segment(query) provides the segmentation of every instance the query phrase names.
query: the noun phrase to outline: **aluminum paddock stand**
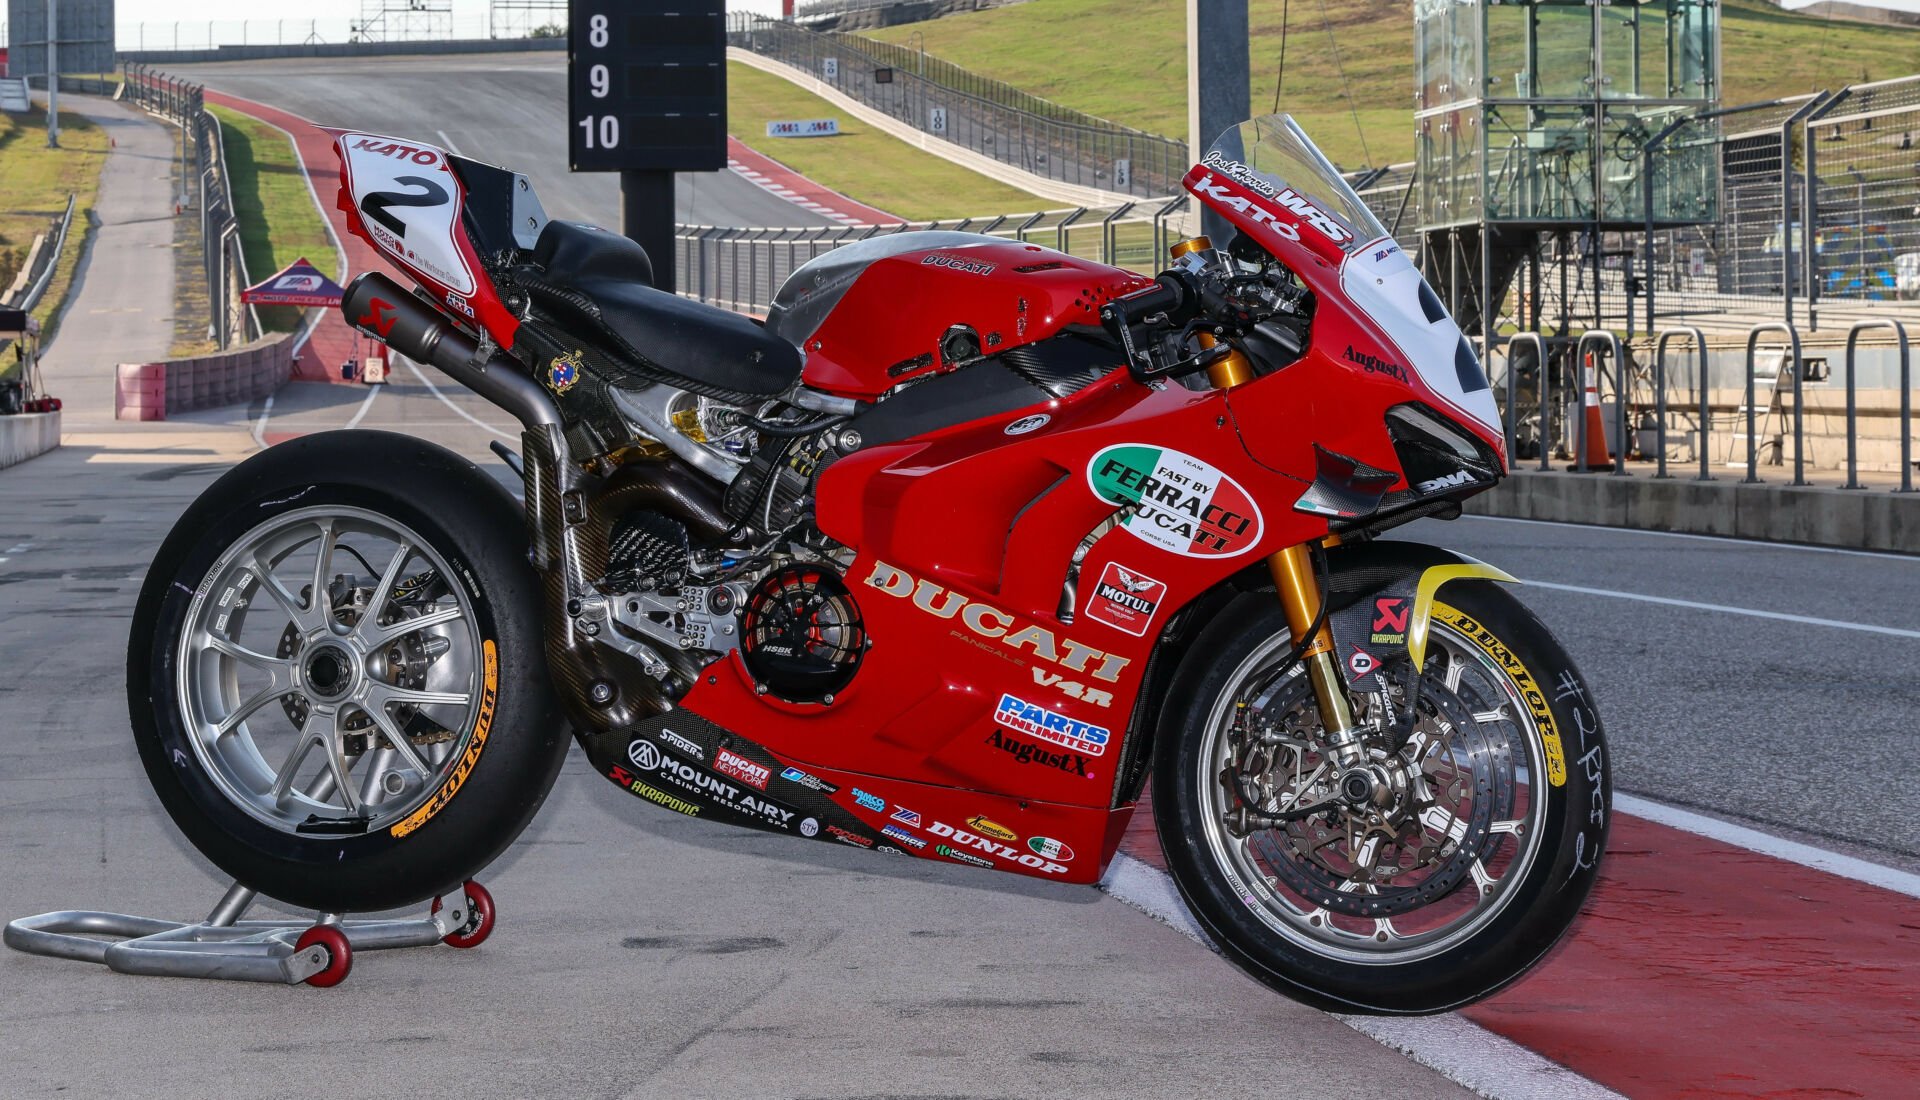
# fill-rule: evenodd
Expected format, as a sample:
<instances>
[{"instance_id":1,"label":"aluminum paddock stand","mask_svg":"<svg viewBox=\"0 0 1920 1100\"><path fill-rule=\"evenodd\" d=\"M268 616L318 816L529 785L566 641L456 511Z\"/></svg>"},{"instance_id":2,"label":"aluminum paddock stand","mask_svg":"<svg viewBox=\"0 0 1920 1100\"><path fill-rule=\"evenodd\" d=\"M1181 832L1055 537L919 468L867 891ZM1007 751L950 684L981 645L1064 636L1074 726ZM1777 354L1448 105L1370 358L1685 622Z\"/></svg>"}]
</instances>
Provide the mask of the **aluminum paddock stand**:
<instances>
[{"instance_id":1,"label":"aluminum paddock stand","mask_svg":"<svg viewBox=\"0 0 1920 1100\"><path fill-rule=\"evenodd\" d=\"M494 929L494 903L482 885L468 880L457 894L435 899L427 919L344 920L337 914L322 914L312 925L284 920L240 920L256 898L256 891L235 881L203 923L189 924L123 914L84 911L58 911L14 920L4 927L4 945L28 954L101 963L115 971L129 974L331 986L343 981L351 969L353 952L446 944L464 949L480 945Z\"/></svg>"}]
</instances>

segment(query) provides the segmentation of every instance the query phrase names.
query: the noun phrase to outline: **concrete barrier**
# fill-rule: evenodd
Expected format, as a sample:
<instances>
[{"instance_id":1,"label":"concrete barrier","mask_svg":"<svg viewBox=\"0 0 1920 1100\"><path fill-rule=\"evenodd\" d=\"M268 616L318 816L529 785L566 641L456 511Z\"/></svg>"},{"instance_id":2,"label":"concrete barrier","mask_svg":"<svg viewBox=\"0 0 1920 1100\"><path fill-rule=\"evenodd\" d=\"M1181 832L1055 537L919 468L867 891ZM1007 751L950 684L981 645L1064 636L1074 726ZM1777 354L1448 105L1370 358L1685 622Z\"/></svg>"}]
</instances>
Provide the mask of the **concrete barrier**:
<instances>
[{"instance_id":1,"label":"concrete barrier","mask_svg":"<svg viewBox=\"0 0 1920 1100\"><path fill-rule=\"evenodd\" d=\"M282 333L270 339L211 356L152 363L120 364L116 373L115 417L124 420L162 420L172 413L250 402L273 392L290 379L296 336Z\"/></svg>"},{"instance_id":2,"label":"concrete barrier","mask_svg":"<svg viewBox=\"0 0 1920 1100\"><path fill-rule=\"evenodd\" d=\"M52 412L0 416L0 468L11 466L56 448L60 440L61 412Z\"/></svg>"},{"instance_id":3,"label":"concrete barrier","mask_svg":"<svg viewBox=\"0 0 1920 1100\"><path fill-rule=\"evenodd\" d=\"M1469 501L1465 509L1472 514L1779 541L1846 548L1920 553L1920 494L1767 484L1745 485L1731 478L1711 482L1555 472L1517 471L1500 486Z\"/></svg>"},{"instance_id":4,"label":"concrete barrier","mask_svg":"<svg viewBox=\"0 0 1920 1100\"><path fill-rule=\"evenodd\" d=\"M116 55L119 61L161 65L287 58L360 57L402 55L439 55L560 51L566 49L567 40L563 37L530 39L463 39L284 44L224 45L210 49L154 50L121 51Z\"/></svg>"}]
</instances>

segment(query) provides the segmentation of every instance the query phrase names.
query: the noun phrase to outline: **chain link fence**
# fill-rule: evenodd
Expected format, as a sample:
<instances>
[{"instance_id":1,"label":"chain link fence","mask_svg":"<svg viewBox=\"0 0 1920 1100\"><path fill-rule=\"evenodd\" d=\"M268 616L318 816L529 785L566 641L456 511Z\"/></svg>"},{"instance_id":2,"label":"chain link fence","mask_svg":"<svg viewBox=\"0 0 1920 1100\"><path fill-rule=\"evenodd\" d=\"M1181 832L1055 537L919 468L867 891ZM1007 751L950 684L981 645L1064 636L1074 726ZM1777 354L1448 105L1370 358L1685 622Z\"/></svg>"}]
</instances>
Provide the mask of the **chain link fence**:
<instances>
[{"instance_id":1,"label":"chain link fence","mask_svg":"<svg viewBox=\"0 0 1920 1100\"><path fill-rule=\"evenodd\" d=\"M195 150L195 179L189 180L183 170L182 188L196 182L210 317L209 336L220 349L256 339L262 333L253 308L241 302L241 292L250 284L241 244L220 123L205 109L203 87L164 75L139 64L128 63L124 75L125 100L155 113L180 126Z\"/></svg>"},{"instance_id":2,"label":"chain link fence","mask_svg":"<svg viewBox=\"0 0 1920 1100\"><path fill-rule=\"evenodd\" d=\"M1052 180L1146 198L1175 194L1190 163L1186 144L1079 112L911 49L850 34L818 33L772 18L736 12L728 17L728 43L810 74L853 99L927 133L1004 163Z\"/></svg>"}]
</instances>

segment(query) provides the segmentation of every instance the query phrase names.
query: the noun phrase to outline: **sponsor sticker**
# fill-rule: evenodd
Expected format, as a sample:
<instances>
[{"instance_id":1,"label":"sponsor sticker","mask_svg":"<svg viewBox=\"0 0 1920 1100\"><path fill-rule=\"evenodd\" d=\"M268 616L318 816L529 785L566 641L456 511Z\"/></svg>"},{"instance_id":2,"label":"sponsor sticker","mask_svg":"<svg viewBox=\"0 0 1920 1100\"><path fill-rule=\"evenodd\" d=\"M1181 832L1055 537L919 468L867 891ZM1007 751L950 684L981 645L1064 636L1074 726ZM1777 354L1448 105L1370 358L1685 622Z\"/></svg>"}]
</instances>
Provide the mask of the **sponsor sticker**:
<instances>
[{"instance_id":1,"label":"sponsor sticker","mask_svg":"<svg viewBox=\"0 0 1920 1100\"><path fill-rule=\"evenodd\" d=\"M1114 562L1108 562L1104 568L1088 599L1086 610L1087 617L1137 637L1145 635L1167 590L1167 584Z\"/></svg>"},{"instance_id":2,"label":"sponsor sticker","mask_svg":"<svg viewBox=\"0 0 1920 1100\"><path fill-rule=\"evenodd\" d=\"M1359 366L1366 372L1372 374L1384 374L1404 383L1410 383L1410 377L1405 367L1367 352L1357 350L1352 344L1348 344L1345 353L1345 359Z\"/></svg>"},{"instance_id":3,"label":"sponsor sticker","mask_svg":"<svg viewBox=\"0 0 1920 1100\"><path fill-rule=\"evenodd\" d=\"M1051 419L1050 414L1032 414L1016 420L1007 425L1004 430L1004 434L1011 436L1026 434L1039 429L1047 425Z\"/></svg>"},{"instance_id":4,"label":"sponsor sticker","mask_svg":"<svg viewBox=\"0 0 1920 1100\"><path fill-rule=\"evenodd\" d=\"M886 810L886 801L857 787L852 789L853 798L858 805L873 812L880 813Z\"/></svg>"},{"instance_id":5,"label":"sponsor sticker","mask_svg":"<svg viewBox=\"0 0 1920 1100\"><path fill-rule=\"evenodd\" d=\"M1263 531L1262 515L1249 493L1230 476L1202 460L1179 451L1146 444L1121 444L1102 449L1087 465L1089 489L1101 500L1130 509L1120 523L1126 531L1152 546L1188 557L1219 557L1236 555L1255 548Z\"/></svg>"},{"instance_id":6,"label":"sponsor sticker","mask_svg":"<svg viewBox=\"0 0 1920 1100\"><path fill-rule=\"evenodd\" d=\"M562 354L551 359L548 365L547 378L548 387L556 394L565 394L578 382L584 367L584 351L576 350L570 354Z\"/></svg>"},{"instance_id":7,"label":"sponsor sticker","mask_svg":"<svg viewBox=\"0 0 1920 1100\"><path fill-rule=\"evenodd\" d=\"M658 734L659 740L696 760L705 762L705 755L701 746L691 740L672 731L663 729Z\"/></svg>"},{"instance_id":8,"label":"sponsor sticker","mask_svg":"<svg viewBox=\"0 0 1920 1100\"><path fill-rule=\"evenodd\" d=\"M872 848L875 842L872 840L835 825L830 824L826 828L827 833L838 841L863 848Z\"/></svg>"},{"instance_id":9,"label":"sponsor sticker","mask_svg":"<svg viewBox=\"0 0 1920 1100\"><path fill-rule=\"evenodd\" d=\"M1109 729L1071 718L1008 693L1001 697L995 715L995 721L1013 730L1091 756L1103 755L1111 736Z\"/></svg>"},{"instance_id":10,"label":"sponsor sticker","mask_svg":"<svg viewBox=\"0 0 1920 1100\"><path fill-rule=\"evenodd\" d=\"M986 743L1008 753L1021 763L1042 765L1085 778L1097 778L1097 774L1088 767L1092 760L1086 754L1068 751L1054 752L996 729L989 733Z\"/></svg>"},{"instance_id":11,"label":"sponsor sticker","mask_svg":"<svg viewBox=\"0 0 1920 1100\"><path fill-rule=\"evenodd\" d=\"M911 600L914 606L937 619L955 620L974 636L999 643L1009 649L1108 683L1116 682L1131 659L1104 652L1070 638L1062 640L1051 631L1037 624L1020 627L1012 614L925 579L918 579L891 564L876 560L864 584L889 596Z\"/></svg>"},{"instance_id":12,"label":"sponsor sticker","mask_svg":"<svg viewBox=\"0 0 1920 1100\"><path fill-rule=\"evenodd\" d=\"M784 828L792 824L795 813L769 799L758 796L665 753L651 739L637 738L629 744L628 757L635 767L714 805ZM661 800L636 787L633 792L656 802Z\"/></svg>"},{"instance_id":13,"label":"sponsor sticker","mask_svg":"<svg viewBox=\"0 0 1920 1100\"><path fill-rule=\"evenodd\" d=\"M940 855L950 859L986 868L993 868L994 864L990 860L959 851L947 845L943 844L936 846L935 851Z\"/></svg>"},{"instance_id":14,"label":"sponsor sticker","mask_svg":"<svg viewBox=\"0 0 1920 1100\"><path fill-rule=\"evenodd\" d=\"M977 851L1050 875L1066 873L1068 867L1036 852L1026 852L988 836L979 835L936 821L929 824L927 831L937 837L951 840L956 848ZM945 845L936 850L948 855ZM994 866L983 861L983 866Z\"/></svg>"},{"instance_id":15,"label":"sponsor sticker","mask_svg":"<svg viewBox=\"0 0 1920 1100\"><path fill-rule=\"evenodd\" d=\"M787 767L779 774L782 779L792 783L828 794L836 793L838 787L800 769L793 767Z\"/></svg>"},{"instance_id":16,"label":"sponsor sticker","mask_svg":"<svg viewBox=\"0 0 1920 1100\"><path fill-rule=\"evenodd\" d=\"M1071 862L1074 855L1073 850L1068 845L1054 838L1039 836L1028 839L1028 847L1036 854L1046 858L1063 862Z\"/></svg>"},{"instance_id":17,"label":"sponsor sticker","mask_svg":"<svg viewBox=\"0 0 1920 1100\"><path fill-rule=\"evenodd\" d=\"M893 840L918 850L926 847L927 841L913 835L906 830L896 825L890 824L883 826L882 834Z\"/></svg>"},{"instance_id":18,"label":"sponsor sticker","mask_svg":"<svg viewBox=\"0 0 1920 1100\"><path fill-rule=\"evenodd\" d=\"M1347 662L1349 670L1356 680L1366 677L1380 667L1380 662L1370 653L1356 645Z\"/></svg>"},{"instance_id":19,"label":"sponsor sticker","mask_svg":"<svg viewBox=\"0 0 1920 1100\"><path fill-rule=\"evenodd\" d=\"M765 790L772 773L770 769L723 748L717 751L714 762L714 769L721 773L740 780L760 790Z\"/></svg>"},{"instance_id":20,"label":"sponsor sticker","mask_svg":"<svg viewBox=\"0 0 1920 1100\"><path fill-rule=\"evenodd\" d=\"M996 269L996 265L943 254L936 253L925 256L921 261L923 265L943 267L968 274L985 276L990 274Z\"/></svg>"},{"instance_id":21,"label":"sponsor sticker","mask_svg":"<svg viewBox=\"0 0 1920 1100\"><path fill-rule=\"evenodd\" d=\"M490 638L482 643L482 692L473 730L460 760L435 795L403 820L390 827L390 835L395 838L403 838L421 827L440 811L461 789L475 766L487 742L496 707L498 678L498 661L495 643Z\"/></svg>"},{"instance_id":22,"label":"sponsor sticker","mask_svg":"<svg viewBox=\"0 0 1920 1100\"><path fill-rule=\"evenodd\" d=\"M981 815L975 815L967 820L967 825L980 834L1000 840L1016 842L1019 838L1017 834L1003 825Z\"/></svg>"},{"instance_id":23,"label":"sponsor sticker","mask_svg":"<svg viewBox=\"0 0 1920 1100\"><path fill-rule=\"evenodd\" d=\"M891 819L906 825L917 828L921 825L922 820L920 814L902 806L897 805Z\"/></svg>"},{"instance_id":24,"label":"sponsor sticker","mask_svg":"<svg viewBox=\"0 0 1920 1100\"><path fill-rule=\"evenodd\" d=\"M1511 679L1540 729L1546 759L1548 783L1555 787L1564 786L1566 779L1566 759L1561 735L1547 696L1530 671L1513 651L1488 628L1467 614L1447 605L1435 603L1434 618L1446 623L1462 633L1498 664Z\"/></svg>"},{"instance_id":25,"label":"sponsor sticker","mask_svg":"<svg viewBox=\"0 0 1920 1100\"><path fill-rule=\"evenodd\" d=\"M1376 597L1374 601L1370 638L1371 644L1402 646L1406 645L1411 607L1409 600L1403 597Z\"/></svg>"},{"instance_id":26,"label":"sponsor sticker","mask_svg":"<svg viewBox=\"0 0 1920 1100\"><path fill-rule=\"evenodd\" d=\"M817 819L808 816L800 822L798 829L800 835L811 838L817 836L820 830L820 825Z\"/></svg>"}]
</instances>

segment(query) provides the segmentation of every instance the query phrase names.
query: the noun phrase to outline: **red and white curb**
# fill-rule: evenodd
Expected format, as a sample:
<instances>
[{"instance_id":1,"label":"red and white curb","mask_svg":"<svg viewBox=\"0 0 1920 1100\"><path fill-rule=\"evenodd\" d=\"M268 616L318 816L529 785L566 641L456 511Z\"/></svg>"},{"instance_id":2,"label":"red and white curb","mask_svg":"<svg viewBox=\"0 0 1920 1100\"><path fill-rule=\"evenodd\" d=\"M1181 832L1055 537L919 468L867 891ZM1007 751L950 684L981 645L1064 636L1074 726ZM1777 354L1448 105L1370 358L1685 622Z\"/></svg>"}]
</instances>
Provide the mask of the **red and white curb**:
<instances>
[{"instance_id":1,"label":"red and white curb","mask_svg":"<svg viewBox=\"0 0 1920 1100\"><path fill-rule=\"evenodd\" d=\"M1919 875L1638 797L1617 795L1608 861L1579 924L1532 974L1494 997L1455 1013L1423 1018L1337 1017L1357 1030L1483 1095L1500 1098L1637 1096L1781 1097L1910 1095L1920 1069L1914 989L1920 988ZM1210 947L1165 871L1151 825L1135 823L1101 886L1107 892Z\"/></svg>"},{"instance_id":2,"label":"red and white curb","mask_svg":"<svg viewBox=\"0 0 1920 1100\"><path fill-rule=\"evenodd\" d=\"M728 139L729 169L770 194L842 225L880 225L902 223L903 219L874 207L868 206L823 186L749 147L730 135Z\"/></svg>"}]
</instances>

